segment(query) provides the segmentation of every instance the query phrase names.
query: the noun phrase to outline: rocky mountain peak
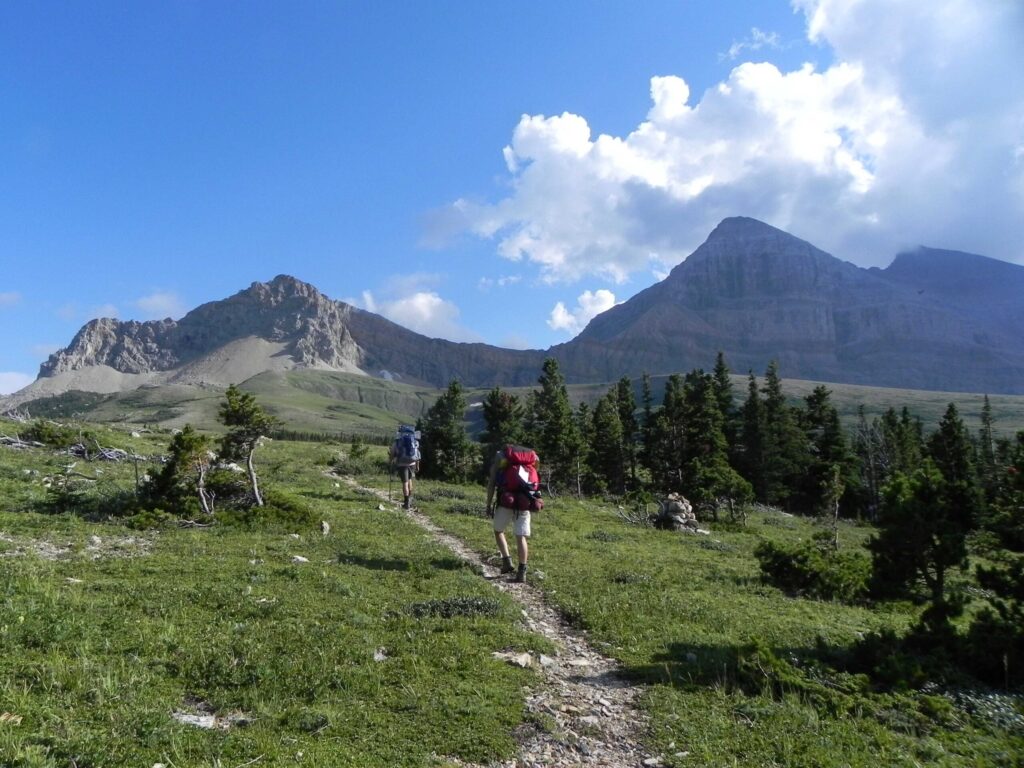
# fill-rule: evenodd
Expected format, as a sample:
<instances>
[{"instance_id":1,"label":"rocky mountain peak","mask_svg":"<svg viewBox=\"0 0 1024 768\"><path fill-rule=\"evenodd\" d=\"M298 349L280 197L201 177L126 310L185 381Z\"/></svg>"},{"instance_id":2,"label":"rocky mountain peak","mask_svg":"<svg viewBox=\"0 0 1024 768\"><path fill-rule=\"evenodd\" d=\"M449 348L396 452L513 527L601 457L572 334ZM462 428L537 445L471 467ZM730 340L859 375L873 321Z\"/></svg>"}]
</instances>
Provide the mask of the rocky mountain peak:
<instances>
[{"instance_id":1,"label":"rocky mountain peak","mask_svg":"<svg viewBox=\"0 0 1024 768\"><path fill-rule=\"evenodd\" d=\"M330 301L313 286L289 275L281 274L266 283L254 282L241 294L246 294L256 301L269 307L275 307L292 302L315 305Z\"/></svg>"}]
</instances>

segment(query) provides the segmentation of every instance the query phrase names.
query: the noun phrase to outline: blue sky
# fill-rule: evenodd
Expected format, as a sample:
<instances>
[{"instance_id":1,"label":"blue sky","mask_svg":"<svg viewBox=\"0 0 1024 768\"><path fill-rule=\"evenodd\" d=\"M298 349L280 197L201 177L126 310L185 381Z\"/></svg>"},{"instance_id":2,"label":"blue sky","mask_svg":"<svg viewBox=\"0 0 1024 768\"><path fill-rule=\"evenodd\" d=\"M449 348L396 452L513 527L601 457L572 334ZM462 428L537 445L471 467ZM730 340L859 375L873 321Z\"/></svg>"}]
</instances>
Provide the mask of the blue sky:
<instances>
[{"instance_id":1,"label":"blue sky","mask_svg":"<svg viewBox=\"0 0 1024 768\"><path fill-rule=\"evenodd\" d=\"M754 215L859 265L885 265L900 248L924 243L1024 261L1024 55L1024 5L1014 0L803 0L634 2L224 3L6 2L0 12L0 390L12 391L34 379L39 363L96 315L142 320L173 316L285 272L431 336L540 348L571 338L592 315L652 284L696 247L724 215Z\"/></svg>"}]
</instances>

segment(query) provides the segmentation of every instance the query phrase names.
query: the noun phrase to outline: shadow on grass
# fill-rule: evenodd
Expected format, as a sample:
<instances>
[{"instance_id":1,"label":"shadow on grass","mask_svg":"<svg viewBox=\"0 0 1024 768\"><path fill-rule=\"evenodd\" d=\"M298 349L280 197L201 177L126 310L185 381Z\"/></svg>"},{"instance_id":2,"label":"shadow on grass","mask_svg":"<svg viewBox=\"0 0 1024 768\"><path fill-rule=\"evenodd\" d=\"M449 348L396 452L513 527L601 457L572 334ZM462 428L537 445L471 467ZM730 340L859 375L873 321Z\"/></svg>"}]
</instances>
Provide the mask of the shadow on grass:
<instances>
[{"instance_id":1,"label":"shadow on grass","mask_svg":"<svg viewBox=\"0 0 1024 768\"><path fill-rule=\"evenodd\" d=\"M369 570L380 571L411 571L411 565L408 560L391 558L369 557L356 554L344 553L338 553L338 564L353 565Z\"/></svg>"},{"instance_id":2,"label":"shadow on grass","mask_svg":"<svg viewBox=\"0 0 1024 768\"><path fill-rule=\"evenodd\" d=\"M748 693L762 692L766 688L797 690L819 687L818 677L825 661L844 654L848 650L840 647L790 648L772 648L761 642L756 641L742 645L725 645L670 643L664 652L653 656L649 663L627 667L622 671L625 678L640 684L665 685L686 689L721 687L744 690Z\"/></svg>"},{"instance_id":3,"label":"shadow on grass","mask_svg":"<svg viewBox=\"0 0 1024 768\"><path fill-rule=\"evenodd\" d=\"M299 491L297 495L307 498L325 501L339 501L343 499L343 496L337 491L332 492L303 490L304 491Z\"/></svg>"},{"instance_id":4,"label":"shadow on grass","mask_svg":"<svg viewBox=\"0 0 1024 768\"><path fill-rule=\"evenodd\" d=\"M343 552L338 554L337 559L338 564L357 566L368 570L379 571L408 572L415 570L423 570L416 568L414 563L404 559L380 557L370 557L358 554ZM430 569L448 571L471 570L472 565L455 556L441 556L431 558L429 562Z\"/></svg>"}]
</instances>

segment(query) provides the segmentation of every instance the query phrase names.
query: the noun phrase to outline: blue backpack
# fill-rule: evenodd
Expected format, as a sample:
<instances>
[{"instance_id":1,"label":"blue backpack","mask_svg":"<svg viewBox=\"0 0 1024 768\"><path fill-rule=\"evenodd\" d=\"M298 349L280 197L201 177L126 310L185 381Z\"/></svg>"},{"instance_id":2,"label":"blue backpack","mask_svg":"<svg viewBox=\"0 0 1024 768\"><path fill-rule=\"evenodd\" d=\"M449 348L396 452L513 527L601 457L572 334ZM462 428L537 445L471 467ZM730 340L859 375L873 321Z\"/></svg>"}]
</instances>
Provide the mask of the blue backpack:
<instances>
[{"instance_id":1,"label":"blue backpack","mask_svg":"<svg viewBox=\"0 0 1024 768\"><path fill-rule=\"evenodd\" d=\"M399 429L398 435L395 441L395 451L396 463L406 465L410 465L421 460L421 456L419 444L419 433L412 427L403 424Z\"/></svg>"}]
</instances>

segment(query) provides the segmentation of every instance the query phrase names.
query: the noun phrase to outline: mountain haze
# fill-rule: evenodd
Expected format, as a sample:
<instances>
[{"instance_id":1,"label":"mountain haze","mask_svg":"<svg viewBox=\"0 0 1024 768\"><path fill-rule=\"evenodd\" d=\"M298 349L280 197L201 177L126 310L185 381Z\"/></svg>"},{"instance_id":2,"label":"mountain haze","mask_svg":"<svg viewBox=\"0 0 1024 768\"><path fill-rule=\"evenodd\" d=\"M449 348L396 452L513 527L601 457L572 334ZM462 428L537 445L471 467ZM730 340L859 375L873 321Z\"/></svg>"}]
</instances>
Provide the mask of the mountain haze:
<instances>
[{"instance_id":1,"label":"mountain haze","mask_svg":"<svg viewBox=\"0 0 1024 768\"><path fill-rule=\"evenodd\" d=\"M314 287L285 274L250 287L229 298L204 304L177 320L141 322L100 319L88 322L69 344L42 364L38 381L5 401L7 406L70 390L114 392L161 384L218 385L240 382L264 372L308 369L343 372L442 388L454 377L471 387L532 385L546 355L555 356L570 382L605 382L646 372L658 374L710 367L720 349L735 372L760 371L777 359L784 377L915 389L1024 394L1024 268L976 255L925 248L900 254L887 269L864 269L835 258L800 239L754 219L735 217L723 220L702 245L663 280L593 319L575 339L547 350L512 350L424 337L375 314L324 296Z\"/></svg>"}]
</instances>

